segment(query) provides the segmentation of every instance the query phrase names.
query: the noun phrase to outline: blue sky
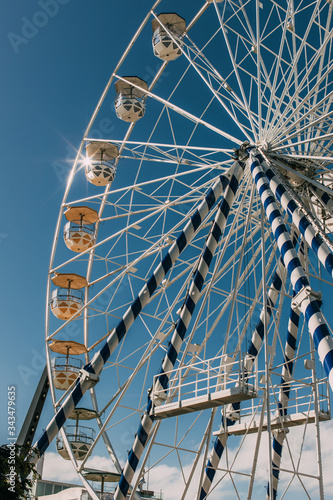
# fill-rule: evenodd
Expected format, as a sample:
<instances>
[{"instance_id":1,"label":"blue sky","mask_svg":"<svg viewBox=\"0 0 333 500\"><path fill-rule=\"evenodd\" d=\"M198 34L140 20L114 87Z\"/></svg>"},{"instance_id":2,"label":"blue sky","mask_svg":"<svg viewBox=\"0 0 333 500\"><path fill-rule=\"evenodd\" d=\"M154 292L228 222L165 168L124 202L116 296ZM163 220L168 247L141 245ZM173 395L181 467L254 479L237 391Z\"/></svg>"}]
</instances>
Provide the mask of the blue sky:
<instances>
[{"instance_id":1,"label":"blue sky","mask_svg":"<svg viewBox=\"0 0 333 500\"><path fill-rule=\"evenodd\" d=\"M45 293L50 252L58 213L70 168L87 123L106 82L145 13L152 4L149 0L134 2L120 2L110 4L108 0L93 1L63 0L42 8L43 1L24 3L15 0L1 5L1 57L3 68L0 84L1 114L0 124L3 148L1 193L2 209L0 233L1 279L5 285L1 290L1 334L3 357L1 368L1 399L6 400L7 385L17 385L17 428L20 429L44 363ZM6 439L6 415L1 412L1 441ZM146 65L141 76L150 78L157 66ZM112 111L105 127L107 132L117 121Z\"/></svg>"},{"instance_id":2,"label":"blue sky","mask_svg":"<svg viewBox=\"0 0 333 500\"><path fill-rule=\"evenodd\" d=\"M1 193L2 207L0 235L1 267L1 282L7 284L1 288L1 328L2 352L6 353L2 363L1 400L5 401L8 384L17 386L17 424L19 429L40 374L44 355L44 340L45 294L49 258L57 216L69 170L86 124L112 69L123 52L129 37L135 30L143 10L147 9L149 2L133 3L129 17L127 3L120 2L111 9L109 1L84 1L70 0L58 6L58 11L53 18L37 17L42 10L38 2L23 3L18 1L1 4L1 57L3 68L1 80L1 132L3 149ZM29 40L21 34L30 34L28 26L33 19L45 24ZM1 441L6 437L6 417L1 413ZM11 32L27 42L9 35Z\"/></svg>"},{"instance_id":3,"label":"blue sky","mask_svg":"<svg viewBox=\"0 0 333 500\"><path fill-rule=\"evenodd\" d=\"M107 80L144 15L151 6L151 1L112 2L108 0L60 0L21 2L14 0L0 5L1 59L3 68L0 83L1 129L2 163L1 167L2 181L0 185L2 206L0 230L1 278L1 334L2 350L0 403L6 402L8 386L16 386L16 426L19 431L44 366L44 336L46 283L51 247L57 218L68 174L87 123ZM142 69L140 59L130 59L134 72L149 80L155 71L157 62L152 56ZM120 126L110 105L110 113L104 122L105 134ZM2 410L0 424L1 443L7 439L7 414ZM176 7L177 2L171 2L169 7L185 17L190 2L186 0ZM123 446L130 447L136 427L131 427L123 438ZM183 107L190 110L192 95L183 95ZM59 467L59 475L65 477L65 463L61 466L55 454L54 459ZM42 427L48 423L50 410L42 421Z\"/></svg>"}]
</instances>

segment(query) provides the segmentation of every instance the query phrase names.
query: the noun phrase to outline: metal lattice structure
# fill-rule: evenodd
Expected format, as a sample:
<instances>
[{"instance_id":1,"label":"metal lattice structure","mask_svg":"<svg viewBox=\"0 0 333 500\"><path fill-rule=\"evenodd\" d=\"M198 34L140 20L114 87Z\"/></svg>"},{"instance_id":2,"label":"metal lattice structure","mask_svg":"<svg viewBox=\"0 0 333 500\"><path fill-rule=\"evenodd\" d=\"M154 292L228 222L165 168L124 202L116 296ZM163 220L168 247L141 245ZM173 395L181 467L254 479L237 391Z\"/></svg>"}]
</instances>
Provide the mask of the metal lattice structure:
<instances>
[{"instance_id":1,"label":"metal lattice structure","mask_svg":"<svg viewBox=\"0 0 333 500\"><path fill-rule=\"evenodd\" d=\"M177 488L177 498L262 498L265 487L269 498L324 498L325 477L320 434L330 419L329 385L332 389L333 346L329 305L333 273L333 178L331 165L333 100L332 1L289 0L279 1L238 0L185 2L176 15L172 2L158 0L147 14L111 76L88 125L70 176L59 215L50 263L47 303L46 340L50 389L56 414L35 446L44 453L60 430L63 456L71 460L93 498L98 498L83 474L88 461L103 441L115 471L121 475L114 499L138 498L138 488L148 476L155 487L167 487L161 476L175 474L169 485ZM83 447L83 436L75 435L76 453L64 426L87 395L91 409L80 412L92 421L97 434ZM96 140L89 132L109 115L112 100L116 106L116 130ZM157 66L156 73L148 78L139 68ZM153 49L147 54L146 41L152 34L153 21ZM70 362L70 355L82 360L83 369ZM66 221L66 247L59 236ZM52 361L54 351L63 355L63 362ZM133 433L131 443L121 437ZM318 458L306 460L307 451ZM52 292L53 282L61 292ZM54 315L48 309L51 298Z\"/></svg>"}]
</instances>

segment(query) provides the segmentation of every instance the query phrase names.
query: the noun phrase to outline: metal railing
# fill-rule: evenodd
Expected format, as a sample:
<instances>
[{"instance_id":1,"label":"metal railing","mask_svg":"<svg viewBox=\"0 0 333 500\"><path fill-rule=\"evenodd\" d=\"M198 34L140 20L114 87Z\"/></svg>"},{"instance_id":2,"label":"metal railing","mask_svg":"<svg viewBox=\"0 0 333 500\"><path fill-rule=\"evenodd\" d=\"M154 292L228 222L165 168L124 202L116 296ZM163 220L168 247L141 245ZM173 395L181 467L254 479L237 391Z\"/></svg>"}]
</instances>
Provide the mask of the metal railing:
<instances>
[{"instance_id":1,"label":"metal railing","mask_svg":"<svg viewBox=\"0 0 333 500\"><path fill-rule=\"evenodd\" d=\"M70 237L70 233L71 231L82 232L90 234L94 236L95 234L95 226L94 224L90 224L83 221L70 221L65 224L64 229L64 234L65 238L69 238Z\"/></svg>"},{"instance_id":2,"label":"metal railing","mask_svg":"<svg viewBox=\"0 0 333 500\"><path fill-rule=\"evenodd\" d=\"M241 355L239 360L239 353L234 353L229 356L225 355L220 356L181 367L166 373L169 379L169 385L167 389L154 390L152 396L153 405L158 399L163 399L169 402L178 400L178 402L191 398L197 398L228 389L235 388L240 392L247 392L250 390L257 393L258 389L258 374L256 360L254 364L254 368L251 372L247 372L244 364L245 354ZM154 388L158 387L158 379L160 375L154 376Z\"/></svg>"},{"instance_id":3,"label":"metal railing","mask_svg":"<svg viewBox=\"0 0 333 500\"><path fill-rule=\"evenodd\" d=\"M72 301L78 303L82 305L84 296L82 291L80 290L61 288L56 288L58 289L53 290L51 296L50 304L52 308L56 307L59 301L65 301L67 300Z\"/></svg>"},{"instance_id":4,"label":"metal railing","mask_svg":"<svg viewBox=\"0 0 333 500\"><path fill-rule=\"evenodd\" d=\"M91 446L94 440L96 433L94 429L88 427L82 426L69 425L64 427L68 441L71 443L74 442L87 444ZM56 440L57 450L64 448L63 440L61 435L59 435Z\"/></svg>"},{"instance_id":5,"label":"metal railing","mask_svg":"<svg viewBox=\"0 0 333 500\"><path fill-rule=\"evenodd\" d=\"M154 32L153 35L153 47L163 39L163 41L167 40L171 42L173 42L173 40L171 36L167 33L163 27L159 26ZM174 26L170 27L167 26L168 30L169 30L180 45L184 45L183 44L182 38L183 34L182 30Z\"/></svg>"},{"instance_id":6,"label":"metal railing","mask_svg":"<svg viewBox=\"0 0 333 500\"><path fill-rule=\"evenodd\" d=\"M297 380L290 380L284 384L276 384L271 388L269 396L270 402L270 411L273 418L289 420L294 415L301 415L305 418L312 413L312 416L317 410L319 415L330 417L331 414L329 384L326 379L317 380L317 408L315 407L314 386L311 376ZM239 418L239 423L248 423L253 419L258 420L262 410L262 404L257 398L243 403ZM289 390L289 397L286 396L286 406L283 407L283 399L280 398L280 393ZM265 390L264 385L259 384L259 391ZM278 408L279 401L281 401L282 405ZM263 374L261 371L259 376Z\"/></svg>"},{"instance_id":7,"label":"metal railing","mask_svg":"<svg viewBox=\"0 0 333 500\"><path fill-rule=\"evenodd\" d=\"M143 499L158 500L163 500L163 494L162 492L158 493L153 492L149 492L150 494L145 496L145 491L137 491L138 495ZM108 491L103 493L96 491L97 496L102 500L113 500L115 491L115 488L113 488L112 491ZM91 496L87 492L83 492L81 496L81 500L91 500ZM126 498L131 498L129 492Z\"/></svg>"},{"instance_id":8,"label":"metal railing","mask_svg":"<svg viewBox=\"0 0 333 500\"><path fill-rule=\"evenodd\" d=\"M83 363L81 359L76 358L72 357L57 357L52 359L51 363L52 365L52 369L54 372L59 371L71 371L76 373L77 372L83 367Z\"/></svg>"},{"instance_id":9,"label":"metal railing","mask_svg":"<svg viewBox=\"0 0 333 500\"><path fill-rule=\"evenodd\" d=\"M144 92L137 89L133 87L134 88L129 88L123 89L121 93L116 94L115 99L115 104L116 108L122 105L124 100L133 100L132 104L136 104L135 103L134 101L138 102L143 106L145 106L146 97L144 94Z\"/></svg>"}]
</instances>

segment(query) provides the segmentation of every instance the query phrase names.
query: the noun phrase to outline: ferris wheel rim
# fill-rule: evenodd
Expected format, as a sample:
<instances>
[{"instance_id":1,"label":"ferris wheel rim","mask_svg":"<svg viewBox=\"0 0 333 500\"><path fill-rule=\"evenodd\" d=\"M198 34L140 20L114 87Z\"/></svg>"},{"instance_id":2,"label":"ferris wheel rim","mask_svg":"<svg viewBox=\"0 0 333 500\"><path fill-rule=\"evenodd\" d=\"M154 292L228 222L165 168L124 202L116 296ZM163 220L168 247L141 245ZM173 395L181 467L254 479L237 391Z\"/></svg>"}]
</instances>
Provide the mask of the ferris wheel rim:
<instances>
[{"instance_id":1,"label":"ferris wheel rim","mask_svg":"<svg viewBox=\"0 0 333 500\"><path fill-rule=\"evenodd\" d=\"M99 107L103 104L100 100L95 111L94 111L92 119L89 123L88 127L81 142L77 156L74 163L73 170L72 178L73 180L74 173L77 168L84 145L89 139L88 140L89 131L91 128L94 122L95 117L94 116L96 112L96 117L99 109ZM132 129L133 129L134 125L133 124L129 126L129 127L124 140L123 141L119 141L119 144L121 144L121 148L125 148L131 141L128 140ZM60 233L60 214L59 217L57 225L57 235L51 252L52 264L53 266L54 257L56 242ZM103 99L105 98L107 94L111 84L114 78L116 78L116 77L121 79L122 77L117 76L116 69L112 74L111 78L108 83L102 95L104 95ZM283 154L283 150L288 150L288 144L275 147L274 146L272 142L272 151L271 149L272 154L278 152L280 148L281 149ZM91 271L91 267L93 263L95 257L93 252L89 255L91 255L89 262L90 261L88 274L90 278ZM305 141L301 142L291 142L290 145L291 145L293 149L295 146L299 146L306 143ZM57 331L53 332L52 336L48 335L48 326L47 328L47 333L46 337L47 337L46 343L54 336L59 332ZM107 188L100 206L101 210L102 209L102 205L107 199L108 188ZM47 309L50 297L50 275L49 277L48 293L47 302ZM322 141L325 136L324 134L324 136L320 136L316 139L318 143L319 142ZM54 267L53 269L51 265L50 264L51 273L59 269L58 267ZM154 98L154 95L151 91L146 94L150 97ZM244 141L239 140L237 143L235 140L235 145L241 145ZM323 156L321 157L316 157L314 154L313 159L319 159L318 158L322 159L327 158ZM64 197L64 200L62 206L63 207L65 206L67 198ZM219 13L217 7L217 5L214 0L214 2L216 11ZM130 265L136 261L129 262L131 261L128 261L128 265L130 268ZM331 138L332 134L326 134L327 138ZM310 142L314 140L313 138L310 138L306 141ZM203 166L198 168L198 172L199 171L201 167L204 171L206 169ZM161 0L157 0L159 1L155 3L156 7L159 4ZM160 101L164 106L167 101ZM189 148L191 146L184 146L184 150ZM326 188L326 191L330 191L329 188L324 187L324 191ZM313 179L310 180L314 183L318 182ZM226 152L231 153L231 152L230 148L228 151L223 151ZM148 14L145 19L147 18L146 23L148 22ZM304 156L307 158L313 158L310 156ZM228 137L234 139L236 139L232 136ZM89 302L87 303L85 307L91 303ZM259 9L258 2L257 4L257 9ZM150 145L152 143L147 142L147 146L148 144ZM322 184L317 183L322 187L323 187ZM141 32L141 29L139 34L137 31L138 35L138 37ZM49 360L49 352L47 355ZM293 158L297 155L292 155ZM87 255L90 252L86 251ZM259 76L258 78L258 82L260 80ZM74 201L70 203L77 203ZM62 214L62 207L60 213ZM206 9L208 5L208 3L207 2ZM75 258L71 259L75 261ZM88 343L87 339L85 343ZM190 118L189 114L187 117ZM200 149L201 149L199 145L198 147ZM150 19L150 15L149 13L149 17ZM122 57L120 61L122 61ZM252 116L250 112L249 114ZM183 174L181 175L185 175L187 174ZM68 320L67 324L70 320ZM89 358L88 356L88 360L89 362ZM289 126L292 127L292 125ZM66 195L67 197L67 192Z\"/></svg>"}]
</instances>

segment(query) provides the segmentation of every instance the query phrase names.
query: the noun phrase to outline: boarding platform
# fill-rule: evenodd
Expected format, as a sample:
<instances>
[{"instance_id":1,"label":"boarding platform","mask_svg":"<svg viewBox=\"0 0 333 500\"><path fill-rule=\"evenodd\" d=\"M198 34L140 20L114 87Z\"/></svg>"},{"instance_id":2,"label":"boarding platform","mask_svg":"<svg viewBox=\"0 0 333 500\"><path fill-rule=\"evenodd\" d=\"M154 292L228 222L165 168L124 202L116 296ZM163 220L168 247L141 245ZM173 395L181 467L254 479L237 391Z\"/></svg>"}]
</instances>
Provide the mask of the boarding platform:
<instances>
[{"instance_id":1,"label":"boarding platform","mask_svg":"<svg viewBox=\"0 0 333 500\"><path fill-rule=\"evenodd\" d=\"M318 421L329 421L331 417L330 397L328 381L323 379L317 381L317 411L315 408L315 400L313 392L313 385L311 377L307 377L301 380L291 380L287 383L290 390L288 402L284 410L284 414L277 409L277 401L279 392L283 386L276 386L271 388L270 401L270 426L272 431L303 425L311 424L316 421L316 411L318 416ZM263 410L262 405L262 399L257 399L241 406L239 413L238 421L234 425L230 425L227 429L228 434L239 435L257 433L260 427L260 418ZM268 426L266 409L264 409L266 414L263 419L261 430L266 432ZM216 436L223 434L226 430L223 428L213 433Z\"/></svg>"},{"instance_id":2,"label":"boarding platform","mask_svg":"<svg viewBox=\"0 0 333 500\"><path fill-rule=\"evenodd\" d=\"M197 362L193 364L176 369L167 373L170 381L167 389L157 389L159 375L155 376L152 397L155 419L162 419L224 405L256 398L258 391L258 375L254 365L254 370L250 373L245 373L243 355L240 360L233 356L222 355L211 359Z\"/></svg>"}]
</instances>

